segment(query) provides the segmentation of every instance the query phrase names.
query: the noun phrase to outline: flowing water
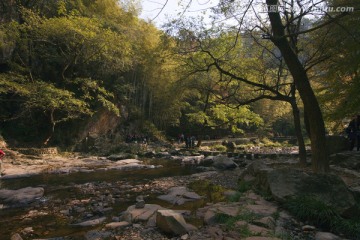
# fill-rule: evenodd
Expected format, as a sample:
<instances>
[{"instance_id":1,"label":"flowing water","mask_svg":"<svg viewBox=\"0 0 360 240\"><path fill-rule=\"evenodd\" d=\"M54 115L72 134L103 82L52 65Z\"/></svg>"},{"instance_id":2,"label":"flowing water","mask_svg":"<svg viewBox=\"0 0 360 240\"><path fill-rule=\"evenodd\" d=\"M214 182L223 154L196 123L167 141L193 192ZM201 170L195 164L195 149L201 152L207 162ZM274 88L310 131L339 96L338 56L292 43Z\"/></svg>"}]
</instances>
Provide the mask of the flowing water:
<instances>
[{"instance_id":1,"label":"flowing water","mask_svg":"<svg viewBox=\"0 0 360 240\"><path fill-rule=\"evenodd\" d=\"M7 208L1 209L2 205L0 202L0 240L10 239L11 235L15 233L21 233L25 227L32 227L34 231L33 237L28 239L41 238L47 238L63 236L71 236L71 239L82 239L84 232L89 231L89 228L82 228L71 226L71 219L64 217L57 213L54 209L63 207L72 200L90 198L94 196L94 192L86 192L87 188L94 187L99 191L111 191L120 186L126 185L133 186L140 184L145 184L157 178L185 175L189 175L196 172L195 168L182 166L179 162L158 159L156 160L146 160L146 164L161 165L164 167L150 169L128 170L113 170L107 171L101 170L97 170L87 173L80 172L67 174L42 174L24 178L0 180L0 188L13 189L18 189L26 187L43 187L45 191L44 197L29 206L22 206L14 208ZM136 195L145 194L147 203L160 203L156 198L156 194L149 192L131 192L131 188L126 191L118 192L119 198L112 207L111 212L107 212L104 216L117 216L130 205L134 204L134 199ZM188 205L187 208L194 208L194 205ZM162 201L162 206L167 207ZM196 203L202 205L204 203Z\"/></svg>"}]
</instances>

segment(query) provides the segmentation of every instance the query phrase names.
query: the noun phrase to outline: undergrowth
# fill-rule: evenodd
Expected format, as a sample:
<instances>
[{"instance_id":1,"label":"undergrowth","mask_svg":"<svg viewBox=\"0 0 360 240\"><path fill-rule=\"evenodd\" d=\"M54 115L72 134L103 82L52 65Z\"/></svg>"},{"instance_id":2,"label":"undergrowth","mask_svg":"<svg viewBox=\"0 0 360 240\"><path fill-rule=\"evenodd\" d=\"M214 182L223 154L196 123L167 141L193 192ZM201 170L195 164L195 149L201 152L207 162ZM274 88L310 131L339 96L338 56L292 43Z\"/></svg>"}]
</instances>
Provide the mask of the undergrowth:
<instances>
[{"instance_id":1,"label":"undergrowth","mask_svg":"<svg viewBox=\"0 0 360 240\"><path fill-rule=\"evenodd\" d=\"M304 197L293 198L288 201L284 206L290 213L300 220L314 225L318 227L326 230L330 230L336 233L341 233L348 237L352 239L360 239L360 219L346 219L341 216L336 210L336 209L312 197L306 196L302 196Z\"/></svg>"},{"instance_id":2,"label":"undergrowth","mask_svg":"<svg viewBox=\"0 0 360 240\"><path fill-rule=\"evenodd\" d=\"M259 217L255 213L249 212L244 212L236 216L230 216L226 214L221 213L217 213L215 216L215 220L217 223L224 224L225 228L228 230L236 230L240 232L242 237L251 236L252 234L249 230L247 226L248 225L238 226L235 223L239 221L252 222Z\"/></svg>"}]
</instances>

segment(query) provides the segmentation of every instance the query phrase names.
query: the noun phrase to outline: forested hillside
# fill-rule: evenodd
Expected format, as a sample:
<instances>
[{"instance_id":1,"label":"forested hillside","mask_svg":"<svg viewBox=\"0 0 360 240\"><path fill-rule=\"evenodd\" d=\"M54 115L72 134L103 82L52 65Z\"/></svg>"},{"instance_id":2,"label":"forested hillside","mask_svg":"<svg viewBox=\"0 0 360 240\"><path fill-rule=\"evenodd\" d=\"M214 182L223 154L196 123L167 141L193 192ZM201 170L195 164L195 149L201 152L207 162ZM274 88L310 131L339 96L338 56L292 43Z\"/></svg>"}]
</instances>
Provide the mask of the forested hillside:
<instances>
[{"instance_id":1,"label":"forested hillside","mask_svg":"<svg viewBox=\"0 0 360 240\"><path fill-rule=\"evenodd\" d=\"M93 130L98 134L105 134L109 131L114 132L118 126L114 118L120 123L140 121L140 126L147 122L146 128L155 128L165 130L172 126L178 126L181 113L181 109L190 108L200 99L201 92L192 89L179 72L181 59L174 55L176 42L151 24L139 19L135 9L126 12L119 3L113 0L101 1L42 1L12 1L4 2L2 7L0 35L1 40L0 82L2 135L7 139L23 144L37 145L56 144L70 145L84 137L85 132ZM88 124L102 117L105 113L112 117L112 121L103 120L102 124L110 124L99 131ZM194 114L199 110L187 110Z\"/></svg>"},{"instance_id":2,"label":"forested hillside","mask_svg":"<svg viewBox=\"0 0 360 240\"><path fill-rule=\"evenodd\" d=\"M4 2L2 7L0 35L1 40L1 73L0 78L2 135L7 138L23 142L42 144L52 143L72 143L89 119L106 110L119 118L130 116L151 118L159 113L163 96L156 93L161 85L163 91L169 78L165 49L166 37L152 25L138 19L135 12L124 11L117 1L110 0L106 1L12 1ZM173 121L164 117L163 121ZM108 127L115 128L116 124Z\"/></svg>"},{"instance_id":3,"label":"forested hillside","mask_svg":"<svg viewBox=\"0 0 360 240\"><path fill-rule=\"evenodd\" d=\"M240 35L237 29L213 25L209 28L200 21L188 19L179 20L168 25L166 31L157 29L154 25L139 18L140 7L134 1L124 2L113 0L36 0L32 1L11 0L0 3L0 118L1 124L0 135L14 146L56 146L73 147L89 135L100 136L110 135L124 141L127 134L146 134L158 139L168 136L175 137L181 133L210 137L247 134L268 136L287 135L297 135L299 139L306 132L302 120L304 116L303 105L289 70L275 46L256 36L261 36L260 30L248 31L243 29ZM358 40L359 29L353 26L356 14L341 19L342 25L325 24L320 30L298 39L296 48L309 76L325 117L328 133L343 131L342 120L355 114L358 110ZM301 26L315 26L327 21L326 17L315 19L304 19ZM214 16L231 13L231 8L222 8L214 9Z\"/></svg>"}]
</instances>

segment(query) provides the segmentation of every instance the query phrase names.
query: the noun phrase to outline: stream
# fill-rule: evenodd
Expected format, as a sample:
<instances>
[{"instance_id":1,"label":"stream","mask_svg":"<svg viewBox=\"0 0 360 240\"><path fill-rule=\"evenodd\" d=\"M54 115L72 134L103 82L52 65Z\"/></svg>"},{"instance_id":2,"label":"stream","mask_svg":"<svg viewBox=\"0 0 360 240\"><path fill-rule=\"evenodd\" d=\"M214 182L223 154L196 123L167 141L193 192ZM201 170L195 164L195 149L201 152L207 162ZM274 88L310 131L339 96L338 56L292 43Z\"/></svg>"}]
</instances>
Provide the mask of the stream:
<instances>
[{"instance_id":1,"label":"stream","mask_svg":"<svg viewBox=\"0 0 360 240\"><path fill-rule=\"evenodd\" d=\"M164 207L172 207L155 197L162 193L153 189L149 183L157 179L165 177L182 176L189 175L197 172L195 167L184 166L178 161L159 159L145 159L144 163L157 166L161 165L164 167L157 167L153 169L123 170L96 170L92 172L80 172L65 174L42 174L23 178L0 180L0 189L18 189L28 187L43 187L45 191L44 197L29 205L16 207L6 208L0 202L0 239L10 239L14 233L22 233L26 232L26 236L32 237L23 239L40 239L62 237L68 237L65 239L83 239L84 233L98 227L77 227L72 224L88 218L89 219L98 216L110 218L117 216L129 206L134 204L136 196L142 195L145 196L146 203L154 203L162 205ZM190 209L195 206L181 206Z\"/></svg>"}]
</instances>

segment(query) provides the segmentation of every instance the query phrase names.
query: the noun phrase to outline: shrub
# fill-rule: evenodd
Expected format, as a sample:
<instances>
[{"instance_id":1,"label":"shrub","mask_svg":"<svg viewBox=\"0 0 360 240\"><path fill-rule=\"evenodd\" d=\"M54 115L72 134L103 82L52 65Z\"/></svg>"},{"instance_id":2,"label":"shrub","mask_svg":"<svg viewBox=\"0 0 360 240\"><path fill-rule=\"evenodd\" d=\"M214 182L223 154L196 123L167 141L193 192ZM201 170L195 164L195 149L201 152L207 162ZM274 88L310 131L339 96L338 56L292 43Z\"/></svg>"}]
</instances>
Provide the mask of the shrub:
<instances>
[{"instance_id":1,"label":"shrub","mask_svg":"<svg viewBox=\"0 0 360 240\"><path fill-rule=\"evenodd\" d=\"M235 228L235 223L239 221L241 221L252 222L258 218L258 216L254 213L245 211L240 214L236 216L232 216L222 213L217 213L215 216L215 221L218 223L224 224L227 229L230 230L234 230ZM236 226L237 230L239 230L242 236L243 237L250 236L251 232L248 230L247 226L240 227Z\"/></svg>"},{"instance_id":2,"label":"shrub","mask_svg":"<svg viewBox=\"0 0 360 240\"><path fill-rule=\"evenodd\" d=\"M227 151L227 150L226 146L222 145L218 144L220 145L217 145L211 146L211 149L217 151L223 152Z\"/></svg>"},{"instance_id":3,"label":"shrub","mask_svg":"<svg viewBox=\"0 0 360 240\"><path fill-rule=\"evenodd\" d=\"M230 202L238 202L240 198L242 195L242 193L241 192L237 192L232 195L228 196L227 200Z\"/></svg>"},{"instance_id":4,"label":"shrub","mask_svg":"<svg viewBox=\"0 0 360 240\"><path fill-rule=\"evenodd\" d=\"M290 213L301 220L317 226L323 228L334 231L337 233L342 233L347 237L356 239L360 239L360 219L346 219L340 216L338 212L332 207L327 205L319 200L309 196L301 196L303 197L294 198L290 199L284 206Z\"/></svg>"},{"instance_id":5,"label":"shrub","mask_svg":"<svg viewBox=\"0 0 360 240\"><path fill-rule=\"evenodd\" d=\"M238 191L242 193L247 192L247 191L252 189L252 184L249 182L243 181L239 181L238 184Z\"/></svg>"}]
</instances>

